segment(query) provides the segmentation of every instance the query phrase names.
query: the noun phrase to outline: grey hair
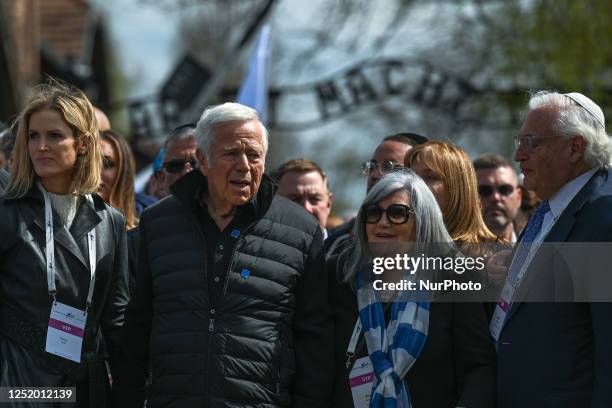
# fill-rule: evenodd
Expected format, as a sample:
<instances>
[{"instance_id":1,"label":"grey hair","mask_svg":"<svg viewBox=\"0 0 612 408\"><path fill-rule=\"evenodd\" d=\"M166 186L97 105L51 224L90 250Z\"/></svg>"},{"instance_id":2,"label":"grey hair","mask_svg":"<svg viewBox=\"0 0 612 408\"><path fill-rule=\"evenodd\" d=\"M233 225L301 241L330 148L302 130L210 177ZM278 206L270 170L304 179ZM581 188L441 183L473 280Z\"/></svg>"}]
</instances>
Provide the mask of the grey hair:
<instances>
[{"instance_id":1,"label":"grey hair","mask_svg":"<svg viewBox=\"0 0 612 408\"><path fill-rule=\"evenodd\" d=\"M231 122L246 122L256 120L259 122L263 130L263 140L264 156L267 152L268 148L268 131L259 119L259 116L256 110L241 104L232 102L228 102L223 104L207 107L202 114L196 126L195 133L199 148L204 153L209 166L211 163L211 148L214 137L214 128L220 125Z\"/></svg>"},{"instance_id":2,"label":"grey hair","mask_svg":"<svg viewBox=\"0 0 612 408\"><path fill-rule=\"evenodd\" d=\"M435 244L449 243L449 248L454 247L452 239L446 229L441 211L433 194L423 180L410 169L405 169L387 174L376 183L368 193L360 208L355 221L353 232L352 242L342 255L347 257L341 272L343 281L349 283L354 282L356 275L363 264L369 259L370 255L363 211L364 207L381 201L396 191L404 190L408 193L415 220L415 244Z\"/></svg>"},{"instance_id":3,"label":"grey hair","mask_svg":"<svg viewBox=\"0 0 612 408\"><path fill-rule=\"evenodd\" d=\"M165 141L163 147L166 152L169 150L169 146L177 141L184 140L192 138L194 139L196 138L195 131L195 127L184 126L177 130L174 130L171 134Z\"/></svg>"},{"instance_id":4,"label":"grey hair","mask_svg":"<svg viewBox=\"0 0 612 408\"><path fill-rule=\"evenodd\" d=\"M525 116L530 112L543 107L555 107L558 113L558 117L555 129L561 137L568 139L573 136L577 135L581 135L586 139L587 144L584 156L587 163L594 167L600 167L608 165L611 161L612 157L612 145L609 137L606 133L605 129L591 113L577 104L570 98L557 92L549 91L531 92L527 110Z\"/></svg>"}]
</instances>

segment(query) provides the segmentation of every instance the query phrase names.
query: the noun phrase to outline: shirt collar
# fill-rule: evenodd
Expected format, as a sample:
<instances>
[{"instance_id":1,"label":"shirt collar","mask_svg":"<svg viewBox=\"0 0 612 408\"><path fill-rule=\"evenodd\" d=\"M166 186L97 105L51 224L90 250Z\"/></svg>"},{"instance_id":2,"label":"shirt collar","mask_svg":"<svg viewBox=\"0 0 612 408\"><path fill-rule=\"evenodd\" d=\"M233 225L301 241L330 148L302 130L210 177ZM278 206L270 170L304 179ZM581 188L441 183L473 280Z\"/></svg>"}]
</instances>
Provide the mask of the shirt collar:
<instances>
[{"instance_id":1,"label":"shirt collar","mask_svg":"<svg viewBox=\"0 0 612 408\"><path fill-rule=\"evenodd\" d=\"M511 240L510 244L515 244L517 242L518 238L514 228L514 225L512 229Z\"/></svg>"},{"instance_id":2,"label":"shirt collar","mask_svg":"<svg viewBox=\"0 0 612 408\"><path fill-rule=\"evenodd\" d=\"M597 167L589 170L567 183L556 193L549 199L549 203L552 214L555 219L560 215L562 211L566 208L575 196L586 184L597 171Z\"/></svg>"}]
</instances>

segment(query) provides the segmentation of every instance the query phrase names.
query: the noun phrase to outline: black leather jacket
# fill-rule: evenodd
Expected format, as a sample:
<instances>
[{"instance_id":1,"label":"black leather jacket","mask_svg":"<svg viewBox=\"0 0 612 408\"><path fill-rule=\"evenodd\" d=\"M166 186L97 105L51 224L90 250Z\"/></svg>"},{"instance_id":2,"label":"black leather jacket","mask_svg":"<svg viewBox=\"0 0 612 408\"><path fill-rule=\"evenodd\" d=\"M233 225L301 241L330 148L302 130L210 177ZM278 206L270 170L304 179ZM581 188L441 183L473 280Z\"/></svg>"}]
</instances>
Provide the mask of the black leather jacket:
<instances>
[{"instance_id":1,"label":"black leather jacket","mask_svg":"<svg viewBox=\"0 0 612 408\"><path fill-rule=\"evenodd\" d=\"M44 219L44 199L36 186L22 198L0 197L0 386L7 386L70 386L82 384L88 384L91 367L84 362L93 358L94 353L108 352L112 366L119 339L118 332L123 324L124 312L128 299L127 280L127 255L124 217L116 210L105 204L98 196L94 195L93 208L87 200L82 201L70 229L66 229L54 211L54 229L57 301L84 310L91 277L87 249L87 233L94 227L97 235L95 289L91 308L88 314L80 364L45 352L46 336L52 300L47 289ZM79 399L83 402L88 390L84 390Z\"/></svg>"}]
</instances>

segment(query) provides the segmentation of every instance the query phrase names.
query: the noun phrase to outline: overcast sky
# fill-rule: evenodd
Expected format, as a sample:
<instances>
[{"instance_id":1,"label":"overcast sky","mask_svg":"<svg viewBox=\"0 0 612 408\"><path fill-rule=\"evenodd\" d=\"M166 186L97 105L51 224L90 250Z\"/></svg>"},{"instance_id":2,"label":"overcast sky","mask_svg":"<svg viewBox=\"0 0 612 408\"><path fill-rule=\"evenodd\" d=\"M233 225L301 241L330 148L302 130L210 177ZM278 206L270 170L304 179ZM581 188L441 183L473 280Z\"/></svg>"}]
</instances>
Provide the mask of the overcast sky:
<instances>
[{"instance_id":1,"label":"overcast sky","mask_svg":"<svg viewBox=\"0 0 612 408\"><path fill-rule=\"evenodd\" d=\"M118 50L121 62L127 74L137 80L131 97L145 96L155 92L169 74L178 57L176 43L176 17L159 8L142 4L136 0L92 0L96 7L103 12L111 29L113 45Z\"/></svg>"}]
</instances>

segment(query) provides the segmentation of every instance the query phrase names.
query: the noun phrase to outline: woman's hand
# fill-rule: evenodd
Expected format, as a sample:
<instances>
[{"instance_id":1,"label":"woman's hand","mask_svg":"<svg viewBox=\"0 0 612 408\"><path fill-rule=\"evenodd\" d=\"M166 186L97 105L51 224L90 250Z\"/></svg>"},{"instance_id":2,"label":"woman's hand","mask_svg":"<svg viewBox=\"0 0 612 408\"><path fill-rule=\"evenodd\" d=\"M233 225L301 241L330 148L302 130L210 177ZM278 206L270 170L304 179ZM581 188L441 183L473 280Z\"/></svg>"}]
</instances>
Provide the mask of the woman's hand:
<instances>
[{"instance_id":1,"label":"woman's hand","mask_svg":"<svg viewBox=\"0 0 612 408\"><path fill-rule=\"evenodd\" d=\"M506 281L508 267L507 265L510 260L512 254L512 250L503 250L491 256L488 260L486 265L487 275L489 281L495 284L502 284Z\"/></svg>"}]
</instances>

